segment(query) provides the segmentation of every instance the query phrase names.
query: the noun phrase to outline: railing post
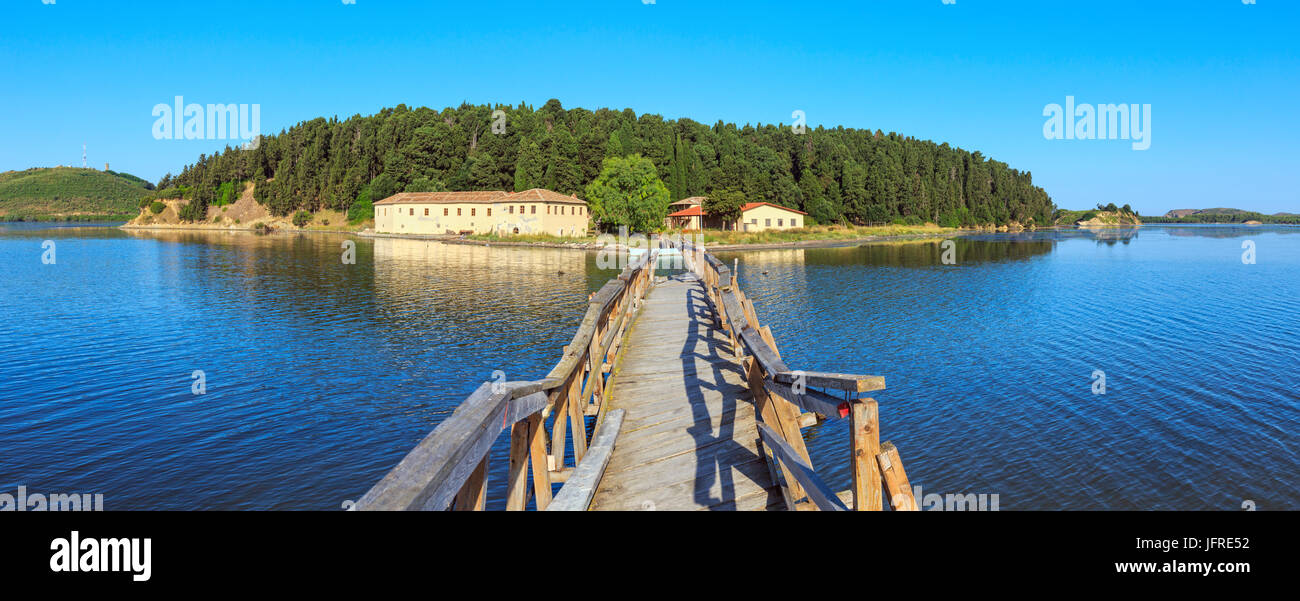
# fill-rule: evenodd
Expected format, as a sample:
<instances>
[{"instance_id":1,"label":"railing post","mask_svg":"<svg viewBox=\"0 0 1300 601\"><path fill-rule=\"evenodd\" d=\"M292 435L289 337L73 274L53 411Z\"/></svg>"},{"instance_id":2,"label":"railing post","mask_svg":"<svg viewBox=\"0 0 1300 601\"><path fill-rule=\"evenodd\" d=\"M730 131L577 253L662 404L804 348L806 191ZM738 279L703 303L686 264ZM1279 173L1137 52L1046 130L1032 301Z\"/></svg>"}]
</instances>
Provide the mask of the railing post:
<instances>
[{"instance_id":1,"label":"railing post","mask_svg":"<svg viewBox=\"0 0 1300 601\"><path fill-rule=\"evenodd\" d=\"M882 511L881 480L877 456L880 452L878 413L878 403L872 399L864 399L851 403L851 456L854 498L854 509L858 511Z\"/></svg>"},{"instance_id":2,"label":"railing post","mask_svg":"<svg viewBox=\"0 0 1300 601\"><path fill-rule=\"evenodd\" d=\"M527 501L527 475L530 438L528 425L526 420L516 422L511 426L506 511L516 511L524 509Z\"/></svg>"},{"instance_id":3,"label":"railing post","mask_svg":"<svg viewBox=\"0 0 1300 601\"><path fill-rule=\"evenodd\" d=\"M568 380L554 391L554 399L552 403L552 414L553 420L551 442L551 453L553 466L548 466L554 471L562 471L565 466L565 451L567 439L567 430L569 405L571 401L571 383L575 376L571 374Z\"/></svg>"},{"instance_id":4,"label":"railing post","mask_svg":"<svg viewBox=\"0 0 1300 601\"><path fill-rule=\"evenodd\" d=\"M534 493L537 511L544 511L552 498L552 493L547 458L544 421L539 411L524 420L528 425L531 466L533 474Z\"/></svg>"},{"instance_id":5,"label":"railing post","mask_svg":"<svg viewBox=\"0 0 1300 601\"><path fill-rule=\"evenodd\" d=\"M585 454L587 446L585 420L586 410L589 400L582 392L583 388L582 376L588 362L579 362L574 371L578 376L574 380L569 403L569 415L573 432L573 441L575 461L575 465L580 462ZM589 372L587 378L594 377Z\"/></svg>"}]
</instances>

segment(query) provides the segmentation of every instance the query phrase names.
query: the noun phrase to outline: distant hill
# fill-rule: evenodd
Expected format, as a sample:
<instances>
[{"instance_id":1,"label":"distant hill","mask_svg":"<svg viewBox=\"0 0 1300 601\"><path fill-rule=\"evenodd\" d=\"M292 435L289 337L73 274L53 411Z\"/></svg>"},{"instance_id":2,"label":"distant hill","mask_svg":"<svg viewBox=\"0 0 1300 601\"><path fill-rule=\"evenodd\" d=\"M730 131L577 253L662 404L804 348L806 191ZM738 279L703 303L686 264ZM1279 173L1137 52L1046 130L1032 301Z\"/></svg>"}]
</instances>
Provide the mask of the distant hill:
<instances>
[{"instance_id":1,"label":"distant hill","mask_svg":"<svg viewBox=\"0 0 1300 601\"><path fill-rule=\"evenodd\" d=\"M1146 222L1157 223L1223 223L1227 224L1254 221L1265 223L1300 224L1300 214L1279 212L1271 215L1234 208L1219 207L1203 209L1178 209L1169 211L1161 217L1152 217L1146 218Z\"/></svg>"},{"instance_id":2,"label":"distant hill","mask_svg":"<svg viewBox=\"0 0 1300 601\"><path fill-rule=\"evenodd\" d=\"M141 200L152 195L153 184L131 174L82 168L54 167L0 173L0 221L64 219L77 220L129 217L136 215Z\"/></svg>"}]
</instances>

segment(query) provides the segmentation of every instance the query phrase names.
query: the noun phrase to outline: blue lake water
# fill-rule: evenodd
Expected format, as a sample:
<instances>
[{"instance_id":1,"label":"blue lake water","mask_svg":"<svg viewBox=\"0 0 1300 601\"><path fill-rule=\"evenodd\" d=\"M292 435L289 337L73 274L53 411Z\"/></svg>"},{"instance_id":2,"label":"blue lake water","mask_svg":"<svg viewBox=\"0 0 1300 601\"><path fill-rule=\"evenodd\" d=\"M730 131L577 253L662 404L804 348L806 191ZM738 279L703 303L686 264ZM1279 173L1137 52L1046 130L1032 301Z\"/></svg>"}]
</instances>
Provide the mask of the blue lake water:
<instances>
[{"instance_id":1,"label":"blue lake water","mask_svg":"<svg viewBox=\"0 0 1300 601\"><path fill-rule=\"evenodd\" d=\"M583 251L474 246L317 234L259 236L245 233L168 232L130 233L114 228L0 224L0 312L0 492L101 493L107 509L336 509L358 498L495 369L519 380L545 376L576 328L588 295L612 276ZM909 477L926 494L998 494L1000 509L1228 509L1300 509L1300 376L1300 228L1194 226L973 236L957 239L950 266L938 241L719 254L740 261L740 279L792 368L885 375L889 388L878 392L883 436L899 446ZM817 470L838 490L849 485L845 423L833 421L804 430ZM490 506L499 506L504 477L489 475ZM356 243L356 264L341 263L342 243ZM1093 394L1096 370L1105 373L1106 394ZM1242 263L1243 242L1254 244L1255 264ZM193 394L194 371L203 371L205 394ZM42 262L46 240L54 241L55 263ZM504 444L496 445L491 464L504 466Z\"/></svg>"}]
</instances>

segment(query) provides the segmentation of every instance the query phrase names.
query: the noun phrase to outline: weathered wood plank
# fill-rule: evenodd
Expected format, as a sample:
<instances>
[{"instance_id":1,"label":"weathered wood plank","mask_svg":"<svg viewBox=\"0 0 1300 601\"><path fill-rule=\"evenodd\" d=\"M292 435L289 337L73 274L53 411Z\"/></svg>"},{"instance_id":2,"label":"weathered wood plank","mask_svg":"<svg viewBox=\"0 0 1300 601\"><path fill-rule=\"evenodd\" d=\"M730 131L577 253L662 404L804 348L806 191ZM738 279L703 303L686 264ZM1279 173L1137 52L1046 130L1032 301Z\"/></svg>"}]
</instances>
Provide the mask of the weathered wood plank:
<instances>
[{"instance_id":1,"label":"weathered wood plank","mask_svg":"<svg viewBox=\"0 0 1300 601\"><path fill-rule=\"evenodd\" d=\"M778 433L769 426L760 422L759 429L764 441L773 451L783 465L788 465L793 473L794 477L807 492L809 498L822 510L847 511L847 508L812 469Z\"/></svg>"},{"instance_id":2,"label":"weathered wood plank","mask_svg":"<svg viewBox=\"0 0 1300 601\"><path fill-rule=\"evenodd\" d=\"M593 437L591 445L583 462L579 463L548 507L549 511L585 511L589 506L613 452L626 411L621 409L615 409L608 413Z\"/></svg>"},{"instance_id":3,"label":"weathered wood plank","mask_svg":"<svg viewBox=\"0 0 1300 601\"><path fill-rule=\"evenodd\" d=\"M896 511L919 511L918 506L902 464L900 455L892 442L886 441L881 446L881 451L877 457L890 499L890 505Z\"/></svg>"}]
</instances>

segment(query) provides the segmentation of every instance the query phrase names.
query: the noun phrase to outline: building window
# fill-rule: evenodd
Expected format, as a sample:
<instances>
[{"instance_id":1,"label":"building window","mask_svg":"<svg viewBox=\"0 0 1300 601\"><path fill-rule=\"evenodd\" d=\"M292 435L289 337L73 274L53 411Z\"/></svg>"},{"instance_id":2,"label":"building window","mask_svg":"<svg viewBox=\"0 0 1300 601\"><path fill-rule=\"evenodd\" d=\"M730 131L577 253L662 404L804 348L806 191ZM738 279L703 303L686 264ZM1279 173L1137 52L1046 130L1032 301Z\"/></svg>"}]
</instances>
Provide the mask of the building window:
<instances>
[{"instance_id":1,"label":"building window","mask_svg":"<svg viewBox=\"0 0 1300 601\"><path fill-rule=\"evenodd\" d=\"M428 208L424 208L424 216L428 216L429 214L429 210Z\"/></svg>"},{"instance_id":2,"label":"building window","mask_svg":"<svg viewBox=\"0 0 1300 601\"><path fill-rule=\"evenodd\" d=\"M457 212L457 216L462 216L462 209L458 207Z\"/></svg>"},{"instance_id":3,"label":"building window","mask_svg":"<svg viewBox=\"0 0 1300 601\"><path fill-rule=\"evenodd\" d=\"M487 213L486 213L489 218L492 214L492 210L491 208L487 208Z\"/></svg>"},{"instance_id":4,"label":"building window","mask_svg":"<svg viewBox=\"0 0 1300 601\"><path fill-rule=\"evenodd\" d=\"M782 227L784 224L783 225L784 219L779 218L777 221L778 227Z\"/></svg>"},{"instance_id":5,"label":"building window","mask_svg":"<svg viewBox=\"0 0 1300 601\"><path fill-rule=\"evenodd\" d=\"M751 220L751 224L753 225L757 225L758 223L758 219L756 218L752 218Z\"/></svg>"},{"instance_id":6,"label":"building window","mask_svg":"<svg viewBox=\"0 0 1300 601\"><path fill-rule=\"evenodd\" d=\"M508 210L511 215L512 214L514 213L514 206L512 205L508 207Z\"/></svg>"},{"instance_id":7,"label":"building window","mask_svg":"<svg viewBox=\"0 0 1300 601\"><path fill-rule=\"evenodd\" d=\"M791 227L798 227L798 223L797 219L791 219Z\"/></svg>"},{"instance_id":8,"label":"building window","mask_svg":"<svg viewBox=\"0 0 1300 601\"><path fill-rule=\"evenodd\" d=\"M536 214L536 205L531 205L531 211L529 211L533 214Z\"/></svg>"},{"instance_id":9,"label":"building window","mask_svg":"<svg viewBox=\"0 0 1300 601\"><path fill-rule=\"evenodd\" d=\"M525 214L525 207L524 205L520 205L519 210L520 215Z\"/></svg>"},{"instance_id":10,"label":"building window","mask_svg":"<svg viewBox=\"0 0 1300 601\"><path fill-rule=\"evenodd\" d=\"M414 215L414 210L415 209L411 208L409 210L409 215L412 216Z\"/></svg>"},{"instance_id":11,"label":"building window","mask_svg":"<svg viewBox=\"0 0 1300 601\"><path fill-rule=\"evenodd\" d=\"M551 206L549 205L547 205L547 214L551 214Z\"/></svg>"},{"instance_id":12,"label":"building window","mask_svg":"<svg viewBox=\"0 0 1300 601\"><path fill-rule=\"evenodd\" d=\"M470 216L472 216L472 217L476 215L476 208L471 208L471 212Z\"/></svg>"}]
</instances>

